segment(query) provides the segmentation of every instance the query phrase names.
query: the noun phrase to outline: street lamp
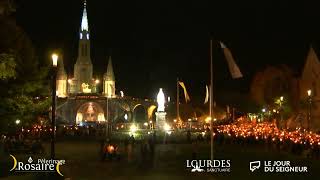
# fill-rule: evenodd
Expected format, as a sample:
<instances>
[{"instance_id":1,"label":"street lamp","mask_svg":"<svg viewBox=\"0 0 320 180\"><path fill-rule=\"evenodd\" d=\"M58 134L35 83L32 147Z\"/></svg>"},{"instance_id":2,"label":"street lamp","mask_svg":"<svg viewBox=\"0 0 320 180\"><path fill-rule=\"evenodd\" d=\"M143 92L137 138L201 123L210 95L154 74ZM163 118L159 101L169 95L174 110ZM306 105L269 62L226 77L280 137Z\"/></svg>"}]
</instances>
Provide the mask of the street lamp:
<instances>
[{"instance_id":1,"label":"street lamp","mask_svg":"<svg viewBox=\"0 0 320 180\"><path fill-rule=\"evenodd\" d=\"M53 69L52 67L53 72L52 77L52 107L51 120L52 118L51 125L51 130L52 128L51 137L51 159L54 159L55 157L55 134L56 114L56 81L57 69L58 55L54 53L52 55L52 61Z\"/></svg>"},{"instance_id":2,"label":"street lamp","mask_svg":"<svg viewBox=\"0 0 320 180\"><path fill-rule=\"evenodd\" d=\"M279 111L280 113L280 121L282 124L283 118L283 113L282 106L284 99L283 95L282 97L281 95L279 103L280 107ZM278 125L279 125L279 124L278 123Z\"/></svg>"},{"instance_id":3,"label":"street lamp","mask_svg":"<svg viewBox=\"0 0 320 180\"><path fill-rule=\"evenodd\" d=\"M153 130L153 121L151 119L149 122L150 126L149 124L151 130L152 128Z\"/></svg>"},{"instance_id":4,"label":"street lamp","mask_svg":"<svg viewBox=\"0 0 320 180\"><path fill-rule=\"evenodd\" d=\"M308 111L308 115L307 128L308 132L310 130L311 116L312 102L312 92L310 89L307 91L309 106Z\"/></svg>"},{"instance_id":5,"label":"street lamp","mask_svg":"<svg viewBox=\"0 0 320 180\"><path fill-rule=\"evenodd\" d=\"M21 124L21 120L19 119L18 118L15 122L15 123L17 126L18 129L20 122ZM22 131L23 127L21 127L21 128L21 133L23 130Z\"/></svg>"},{"instance_id":6,"label":"street lamp","mask_svg":"<svg viewBox=\"0 0 320 180\"><path fill-rule=\"evenodd\" d=\"M264 107L262 110L262 119L261 117L262 121L264 121L264 114L266 111L266 109Z\"/></svg>"},{"instance_id":7,"label":"street lamp","mask_svg":"<svg viewBox=\"0 0 320 180\"><path fill-rule=\"evenodd\" d=\"M312 93L312 91L310 89L307 91L308 97L310 97Z\"/></svg>"},{"instance_id":8,"label":"street lamp","mask_svg":"<svg viewBox=\"0 0 320 180\"><path fill-rule=\"evenodd\" d=\"M283 96L281 96L280 99L280 111L281 121L281 123L283 119L282 112L282 106L283 100Z\"/></svg>"},{"instance_id":9,"label":"street lamp","mask_svg":"<svg viewBox=\"0 0 320 180\"><path fill-rule=\"evenodd\" d=\"M209 94L209 112L211 120L210 123L210 153L211 161L213 161L213 120L212 122L213 116L213 109L214 105L213 101L213 86L214 88L213 81L213 50L212 39L210 39L210 77Z\"/></svg>"}]
</instances>

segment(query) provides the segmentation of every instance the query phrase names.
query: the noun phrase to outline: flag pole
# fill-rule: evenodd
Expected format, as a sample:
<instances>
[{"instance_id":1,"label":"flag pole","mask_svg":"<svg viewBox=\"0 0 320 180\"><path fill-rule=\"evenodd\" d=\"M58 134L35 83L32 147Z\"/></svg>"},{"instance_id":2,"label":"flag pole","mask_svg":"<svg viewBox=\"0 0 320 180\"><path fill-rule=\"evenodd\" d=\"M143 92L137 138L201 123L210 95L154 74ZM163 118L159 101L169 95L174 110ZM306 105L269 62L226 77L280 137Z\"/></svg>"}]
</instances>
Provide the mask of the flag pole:
<instances>
[{"instance_id":1,"label":"flag pole","mask_svg":"<svg viewBox=\"0 0 320 180\"><path fill-rule=\"evenodd\" d=\"M209 111L211 120L210 121L210 129L211 141L210 145L211 143L211 159L213 162L213 118L214 120L212 111L213 103L213 67L212 50L212 38L210 38L210 84L209 89L210 93L209 94L210 102L209 109L210 107Z\"/></svg>"},{"instance_id":2,"label":"flag pole","mask_svg":"<svg viewBox=\"0 0 320 180\"><path fill-rule=\"evenodd\" d=\"M177 115L176 119L177 117L177 121L180 127L180 122L179 107L179 79L177 78L176 86L177 90L176 105L177 111L176 109Z\"/></svg>"},{"instance_id":3,"label":"flag pole","mask_svg":"<svg viewBox=\"0 0 320 180\"><path fill-rule=\"evenodd\" d=\"M109 104L109 101L108 103L109 98L107 93L107 105L106 120L106 137L109 138L109 111L108 113L109 110L109 106L108 108Z\"/></svg>"}]
</instances>

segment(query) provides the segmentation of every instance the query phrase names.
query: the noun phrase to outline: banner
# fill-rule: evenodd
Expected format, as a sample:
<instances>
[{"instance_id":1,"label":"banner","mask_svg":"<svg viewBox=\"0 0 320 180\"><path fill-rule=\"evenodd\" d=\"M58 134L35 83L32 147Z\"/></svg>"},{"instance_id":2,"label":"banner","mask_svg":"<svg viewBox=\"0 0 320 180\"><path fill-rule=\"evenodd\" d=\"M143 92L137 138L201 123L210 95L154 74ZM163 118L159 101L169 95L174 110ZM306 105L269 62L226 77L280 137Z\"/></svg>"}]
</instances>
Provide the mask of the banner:
<instances>
[{"instance_id":1,"label":"banner","mask_svg":"<svg viewBox=\"0 0 320 180\"><path fill-rule=\"evenodd\" d=\"M229 70L231 74L234 79L243 77L243 76L239 68L235 62L231 52L222 42L220 42L221 48L222 48L226 59L229 67Z\"/></svg>"},{"instance_id":2,"label":"banner","mask_svg":"<svg viewBox=\"0 0 320 180\"><path fill-rule=\"evenodd\" d=\"M185 100L186 102L190 101L190 98L188 94L185 86L183 82L179 81L178 80L179 85L183 88L184 92Z\"/></svg>"},{"instance_id":3,"label":"banner","mask_svg":"<svg viewBox=\"0 0 320 180\"><path fill-rule=\"evenodd\" d=\"M205 99L204 104L208 103L209 97L209 90L207 84L206 86L206 95Z\"/></svg>"}]
</instances>

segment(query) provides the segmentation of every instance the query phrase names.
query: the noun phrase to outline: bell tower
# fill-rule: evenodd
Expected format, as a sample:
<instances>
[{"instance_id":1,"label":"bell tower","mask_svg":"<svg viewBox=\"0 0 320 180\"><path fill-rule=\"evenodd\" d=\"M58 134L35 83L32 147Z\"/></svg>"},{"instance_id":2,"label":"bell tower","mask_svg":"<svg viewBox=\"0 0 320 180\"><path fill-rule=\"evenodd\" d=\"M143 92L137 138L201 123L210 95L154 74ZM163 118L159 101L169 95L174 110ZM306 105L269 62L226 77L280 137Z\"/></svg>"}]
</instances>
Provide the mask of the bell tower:
<instances>
[{"instance_id":1,"label":"bell tower","mask_svg":"<svg viewBox=\"0 0 320 180\"><path fill-rule=\"evenodd\" d=\"M67 97L67 76L66 72L64 68L63 58L61 54L60 56L60 59L58 63L58 68L56 80L56 85L57 96L62 98Z\"/></svg>"},{"instance_id":2,"label":"bell tower","mask_svg":"<svg viewBox=\"0 0 320 180\"><path fill-rule=\"evenodd\" d=\"M112 98L116 97L115 92L115 78L113 70L112 61L111 56L109 56L108 64L107 68L107 72L104 74L103 79L103 94L105 97Z\"/></svg>"},{"instance_id":3,"label":"bell tower","mask_svg":"<svg viewBox=\"0 0 320 180\"><path fill-rule=\"evenodd\" d=\"M86 5L87 5L85 0L84 3L84 8L82 17L80 30L79 34L79 38L78 57L76 63L74 67L74 78L71 87L71 92L74 93L89 93L88 88L89 90L92 85L92 77L93 71L92 62L90 56L90 34L87 15ZM86 87L86 89L83 88Z\"/></svg>"}]
</instances>

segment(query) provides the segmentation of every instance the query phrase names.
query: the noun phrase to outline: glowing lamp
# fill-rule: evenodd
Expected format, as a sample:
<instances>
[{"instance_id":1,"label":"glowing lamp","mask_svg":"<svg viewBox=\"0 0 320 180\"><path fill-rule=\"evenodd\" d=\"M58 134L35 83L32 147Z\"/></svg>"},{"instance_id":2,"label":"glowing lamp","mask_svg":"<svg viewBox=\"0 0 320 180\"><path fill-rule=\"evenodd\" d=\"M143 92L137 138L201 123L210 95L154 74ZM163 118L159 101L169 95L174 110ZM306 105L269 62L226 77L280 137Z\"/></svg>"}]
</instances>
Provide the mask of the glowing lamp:
<instances>
[{"instance_id":1,"label":"glowing lamp","mask_svg":"<svg viewBox=\"0 0 320 180\"><path fill-rule=\"evenodd\" d=\"M110 145L107 147L107 152L109 153L113 153L115 149L114 146Z\"/></svg>"},{"instance_id":2,"label":"glowing lamp","mask_svg":"<svg viewBox=\"0 0 320 180\"><path fill-rule=\"evenodd\" d=\"M211 121L211 117L209 115L205 120L206 123L209 123Z\"/></svg>"},{"instance_id":3,"label":"glowing lamp","mask_svg":"<svg viewBox=\"0 0 320 180\"><path fill-rule=\"evenodd\" d=\"M312 93L313 92L309 89L307 92L308 96L310 97Z\"/></svg>"},{"instance_id":4,"label":"glowing lamp","mask_svg":"<svg viewBox=\"0 0 320 180\"><path fill-rule=\"evenodd\" d=\"M54 53L52 55L52 59L53 67L57 67L58 55Z\"/></svg>"},{"instance_id":5,"label":"glowing lamp","mask_svg":"<svg viewBox=\"0 0 320 180\"><path fill-rule=\"evenodd\" d=\"M164 128L165 131L168 131L172 128L167 124L165 124L163 128Z\"/></svg>"},{"instance_id":6,"label":"glowing lamp","mask_svg":"<svg viewBox=\"0 0 320 180\"><path fill-rule=\"evenodd\" d=\"M130 132L133 133L137 131L137 128L133 123L130 127Z\"/></svg>"},{"instance_id":7,"label":"glowing lamp","mask_svg":"<svg viewBox=\"0 0 320 180\"><path fill-rule=\"evenodd\" d=\"M282 95L280 98L280 101L283 101L284 97Z\"/></svg>"}]
</instances>

